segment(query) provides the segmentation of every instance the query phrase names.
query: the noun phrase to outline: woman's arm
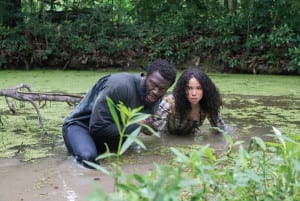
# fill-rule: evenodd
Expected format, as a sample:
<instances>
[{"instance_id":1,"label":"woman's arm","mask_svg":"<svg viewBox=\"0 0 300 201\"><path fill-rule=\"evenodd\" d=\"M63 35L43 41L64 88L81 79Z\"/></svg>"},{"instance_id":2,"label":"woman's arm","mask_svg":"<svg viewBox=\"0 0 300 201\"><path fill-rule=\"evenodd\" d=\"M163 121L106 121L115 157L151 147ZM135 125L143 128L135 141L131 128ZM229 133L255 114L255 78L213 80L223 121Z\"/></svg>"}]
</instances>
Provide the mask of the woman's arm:
<instances>
[{"instance_id":1,"label":"woman's arm","mask_svg":"<svg viewBox=\"0 0 300 201\"><path fill-rule=\"evenodd\" d=\"M159 105L158 109L152 119L151 125L155 130L160 131L165 130L166 122L167 124L168 117L171 112L171 104L168 100L166 96Z\"/></svg>"},{"instance_id":2,"label":"woman's arm","mask_svg":"<svg viewBox=\"0 0 300 201\"><path fill-rule=\"evenodd\" d=\"M221 113L220 112L216 115L208 115L208 119L210 123L211 126L213 127L217 127L221 129L226 132L227 128L227 126L223 120Z\"/></svg>"}]
</instances>

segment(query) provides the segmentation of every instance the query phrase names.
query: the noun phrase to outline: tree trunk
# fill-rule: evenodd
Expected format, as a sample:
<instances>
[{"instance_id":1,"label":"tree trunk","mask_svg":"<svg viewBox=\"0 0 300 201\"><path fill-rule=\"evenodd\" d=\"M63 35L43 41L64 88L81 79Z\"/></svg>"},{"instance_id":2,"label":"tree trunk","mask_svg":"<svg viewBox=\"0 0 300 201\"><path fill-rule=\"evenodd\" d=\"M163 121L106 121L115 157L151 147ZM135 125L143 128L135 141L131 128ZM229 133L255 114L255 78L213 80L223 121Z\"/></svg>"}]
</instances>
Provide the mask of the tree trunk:
<instances>
[{"instance_id":1,"label":"tree trunk","mask_svg":"<svg viewBox=\"0 0 300 201\"><path fill-rule=\"evenodd\" d=\"M229 12L229 4L228 0L224 0L224 7L227 13Z\"/></svg>"},{"instance_id":2,"label":"tree trunk","mask_svg":"<svg viewBox=\"0 0 300 201\"><path fill-rule=\"evenodd\" d=\"M232 0L232 14L235 15L237 10L237 4L238 4L237 0Z\"/></svg>"}]
</instances>

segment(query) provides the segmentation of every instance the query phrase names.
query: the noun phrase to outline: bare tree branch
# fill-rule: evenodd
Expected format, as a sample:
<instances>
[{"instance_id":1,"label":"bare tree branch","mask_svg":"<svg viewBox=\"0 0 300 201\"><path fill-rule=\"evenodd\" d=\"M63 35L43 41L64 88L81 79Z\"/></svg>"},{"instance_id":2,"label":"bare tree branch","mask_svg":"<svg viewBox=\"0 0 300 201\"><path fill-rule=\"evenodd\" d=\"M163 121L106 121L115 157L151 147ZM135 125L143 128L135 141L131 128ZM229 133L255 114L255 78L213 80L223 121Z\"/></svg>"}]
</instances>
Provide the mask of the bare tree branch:
<instances>
[{"instance_id":1,"label":"bare tree branch","mask_svg":"<svg viewBox=\"0 0 300 201\"><path fill-rule=\"evenodd\" d=\"M0 96L5 96L6 103L7 103L10 110L14 113L16 113L16 109L13 106L13 104L10 104L7 98L8 97L21 101L25 101L31 103L35 109L38 116L39 123L42 128L43 126L42 118L38 108L34 101L48 101L63 102L67 102L69 105L79 103L83 96L79 95L70 94L64 93L50 93L32 92L30 86L25 84L20 84L14 88L6 89L0 89ZM25 89L29 92L18 91L22 89Z\"/></svg>"}]
</instances>

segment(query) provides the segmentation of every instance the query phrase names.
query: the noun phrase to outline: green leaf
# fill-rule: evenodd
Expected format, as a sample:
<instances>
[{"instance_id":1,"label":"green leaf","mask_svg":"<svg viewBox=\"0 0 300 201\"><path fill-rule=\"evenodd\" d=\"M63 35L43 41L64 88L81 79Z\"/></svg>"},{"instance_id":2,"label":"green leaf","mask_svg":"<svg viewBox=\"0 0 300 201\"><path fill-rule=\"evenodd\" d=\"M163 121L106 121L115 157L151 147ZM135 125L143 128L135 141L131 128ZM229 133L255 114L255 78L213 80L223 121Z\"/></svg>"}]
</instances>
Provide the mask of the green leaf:
<instances>
[{"instance_id":1,"label":"green leaf","mask_svg":"<svg viewBox=\"0 0 300 201\"><path fill-rule=\"evenodd\" d=\"M179 186L183 188L187 188L187 187L199 185L200 181L199 183L199 180L190 178L186 179L183 179L179 182Z\"/></svg>"},{"instance_id":2,"label":"green leaf","mask_svg":"<svg viewBox=\"0 0 300 201\"><path fill-rule=\"evenodd\" d=\"M138 127L138 128L134 130L131 134L128 135L126 140L123 144L120 151L120 155L121 155L126 151L127 151L130 146L131 146L133 142L138 142L136 143L140 142L142 142L137 139L138 134L140 133L141 127ZM145 149L145 148L144 144L140 145Z\"/></svg>"},{"instance_id":3,"label":"green leaf","mask_svg":"<svg viewBox=\"0 0 300 201\"><path fill-rule=\"evenodd\" d=\"M211 148L208 147L205 151L205 152L209 158L211 162L215 162L216 161L216 157L213 153Z\"/></svg>"},{"instance_id":4,"label":"green leaf","mask_svg":"<svg viewBox=\"0 0 300 201\"><path fill-rule=\"evenodd\" d=\"M135 114L139 113L143 108L143 106L141 106L132 110L132 113Z\"/></svg>"},{"instance_id":5,"label":"green leaf","mask_svg":"<svg viewBox=\"0 0 300 201\"><path fill-rule=\"evenodd\" d=\"M110 97L106 97L107 102L109 109L110 112L117 127L119 133L121 133L121 128L119 120L115 107L116 107L111 98Z\"/></svg>"},{"instance_id":6,"label":"green leaf","mask_svg":"<svg viewBox=\"0 0 300 201\"><path fill-rule=\"evenodd\" d=\"M239 140L233 143L235 144L232 145L236 146L244 143L244 142L245 141Z\"/></svg>"},{"instance_id":7,"label":"green leaf","mask_svg":"<svg viewBox=\"0 0 300 201\"><path fill-rule=\"evenodd\" d=\"M272 147L277 148L281 146L279 143L275 142L266 142L266 144Z\"/></svg>"},{"instance_id":8,"label":"green leaf","mask_svg":"<svg viewBox=\"0 0 300 201\"><path fill-rule=\"evenodd\" d=\"M106 152L102 154L97 157L96 160L104 159L107 158L112 157L117 155L115 153L107 152Z\"/></svg>"},{"instance_id":9,"label":"green leaf","mask_svg":"<svg viewBox=\"0 0 300 201\"><path fill-rule=\"evenodd\" d=\"M255 137L257 136L253 137L253 138L255 141L257 145L259 145L260 148L264 151L266 151L266 145L263 140L259 137Z\"/></svg>"},{"instance_id":10,"label":"green leaf","mask_svg":"<svg viewBox=\"0 0 300 201\"><path fill-rule=\"evenodd\" d=\"M155 131L152 127L145 124L141 124L141 126L142 126L149 130L154 136L159 137L160 137L160 136L159 132Z\"/></svg>"},{"instance_id":11,"label":"green leaf","mask_svg":"<svg viewBox=\"0 0 300 201\"><path fill-rule=\"evenodd\" d=\"M130 108L126 106L123 102L119 101L118 106L119 111L123 114L125 118L130 117L132 113Z\"/></svg>"},{"instance_id":12,"label":"green leaf","mask_svg":"<svg viewBox=\"0 0 300 201\"><path fill-rule=\"evenodd\" d=\"M139 145L140 145L145 151L146 147L142 141L137 138L136 139L135 137L134 142Z\"/></svg>"},{"instance_id":13,"label":"green leaf","mask_svg":"<svg viewBox=\"0 0 300 201\"><path fill-rule=\"evenodd\" d=\"M232 136L226 133L222 133L226 141L229 143L230 147L234 146L233 145L233 140Z\"/></svg>"},{"instance_id":14,"label":"green leaf","mask_svg":"<svg viewBox=\"0 0 300 201\"><path fill-rule=\"evenodd\" d=\"M300 171L300 161L295 159L292 159L291 161L294 167L295 170L299 175Z\"/></svg>"},{"instance_id":15,"label":"green leaf","mask_svg":"<svg viewBox=\"0 0 300 201\"><path fill-rule=\"evenodd\" d=\"M150 115L148 114L140 114L142 113L139 114L135 116L130 119L129 120L127 124L128 126L134 124L139 123L144 120L148 118Z\"/></svg>"},{"instance_id":16,"label":"green leaf","mask_svg":"<svg viewBox=\"0 0 300 201\"><path fill-rule=\"evenodd\" d=\"M185 154L181 152L177 149L173 147L170 148L171 150L177 157L176 159L177 161L182 163L190 161L189 160L189 159Z\"/></svg>"},{"instance_id":17,"label":"green leaf","mask_svg":"<svg viewBox=\"0 0 300 201\"><path fill-rule=\"evenodd\" d=\"M120 111L120 116L122 124L122 125L126 125L127 116L124 111L124 109L120 108L119 107Z\"/></svg>"},{"instance_id":18,"label":"green leaf","mask_svg":"<svg viewBox=\"0 0 300 201\"><path fill-rule=\"evenodd\" d=\"M143 184L145 180L146 179L142 176L137 174L134 174L132 175L135 180L136 180L141 184Z\"/></svg>"},{"instance_id":19,"label":"green leaf","mask_svg":"<svg viewBox=\"0 0 300 201\"><path fill-rule=\"evenodd\" d=\"M106 192L99 187L97 187L95 191L88 195L88 196L87 200L90 201L100 201L98 200L104 201L109 200L107 195Z\"/></svg>"},{"instance_id":20,"label":"green leaf","mask_svg":"<svg viewBox=\"0 0 300 201\"><path fill-rule=\"evenodd\" d=\"M98 170L105 174L109 176L111 175L110 172L103 167L95 163L88 161L84 160L83 162L96 169L97 170Z\"/></svg>"},{"instance_id":21,"label":"green leaf","mask_svg":"<svg viewBox=\"0 0 300 201\"><path fill-rule=\"evenodd\" d=\"M129 185L123 184L117 183L119 184L116 184L117 189L122 190L126 192L138 191L138 188L137 187L133 188L134 186L133 185Z\"/></svg>"}]
</instances>

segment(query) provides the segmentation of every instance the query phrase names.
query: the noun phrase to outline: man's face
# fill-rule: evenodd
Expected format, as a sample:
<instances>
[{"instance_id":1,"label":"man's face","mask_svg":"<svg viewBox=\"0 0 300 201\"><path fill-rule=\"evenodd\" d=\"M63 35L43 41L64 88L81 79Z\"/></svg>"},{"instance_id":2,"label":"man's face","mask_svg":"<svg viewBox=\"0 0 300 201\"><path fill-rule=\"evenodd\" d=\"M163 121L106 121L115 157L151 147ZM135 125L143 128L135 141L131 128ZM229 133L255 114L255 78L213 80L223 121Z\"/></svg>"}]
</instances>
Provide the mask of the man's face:
<instances>
[{"instance_id":1,"label":"man's face","mask_svg":"<svg viewBox=\"0 0 300 201\"><path fill-rule=\"evenodd\" d=\"M170 81L167 80L162 77L158 71L156 71L149 75L147 76L145 82L146 87L145 102L148 104L152 104L157 101L160 97L164 95L171 84Z\"/></svg>"}]
</instances>

